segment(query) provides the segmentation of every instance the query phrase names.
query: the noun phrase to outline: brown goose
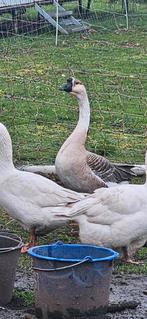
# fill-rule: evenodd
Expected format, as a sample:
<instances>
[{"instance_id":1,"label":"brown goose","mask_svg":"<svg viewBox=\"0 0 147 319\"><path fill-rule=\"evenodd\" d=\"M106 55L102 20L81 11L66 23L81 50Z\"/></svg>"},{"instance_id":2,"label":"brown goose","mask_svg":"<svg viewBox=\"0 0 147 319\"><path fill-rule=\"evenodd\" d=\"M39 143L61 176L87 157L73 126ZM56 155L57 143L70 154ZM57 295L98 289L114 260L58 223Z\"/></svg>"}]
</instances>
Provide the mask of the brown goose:
<instances>
[{"instance_id":1,"label":"brown goose","mask_svg":"<svg viewBox=\"0 0 147 319\"><path fill-rule=\"evenodd\" d=\"M73 78L69 78L66 83L60 88L64 91L77 98L79 105L79 119L77 125L74 130L61 147L56 157L55 165L56 173L59 177L64 186L73 190L80 192L92 193L95 189L103 187L108 187L109 182L115 183L119 183L123 181L127 181L137 174L130 170L133 168L133 165L122 164L114 164L105 158L99 155L90 152L85 149L85 145L90 119L90 108L89 101L85 87L80 81Z\"/></svg>"}]
</instances>

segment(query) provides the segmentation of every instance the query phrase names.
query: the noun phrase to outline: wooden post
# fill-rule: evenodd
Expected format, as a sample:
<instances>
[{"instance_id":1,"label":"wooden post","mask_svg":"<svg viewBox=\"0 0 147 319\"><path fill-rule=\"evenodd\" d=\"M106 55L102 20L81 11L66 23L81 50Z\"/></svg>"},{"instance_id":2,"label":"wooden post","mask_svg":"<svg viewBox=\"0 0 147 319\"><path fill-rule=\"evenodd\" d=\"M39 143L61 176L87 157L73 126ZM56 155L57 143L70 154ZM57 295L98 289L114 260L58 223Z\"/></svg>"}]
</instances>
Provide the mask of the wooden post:
<instances>
[{"instance_id":1,"label":"wooden post","mask_svg":"<svg viewBox=\"0 0 147 319\"><path fill-rule=\"evenodd\" d=\"M90 9L92 0L88 0L87 5L86 12L86 16L88 14Z\"/></svg>"},{"instance_id":2,"label":"wooden post","mask_svg":"<svg viewBox=\"0 0 147 319\"><path fill-rule=\"evenodd\" d=\"M79 12L81 16L82 14L82 0L79 0Z\"/></svg>"},{"instance_id":3,"label":"wooden post","mask_svg":"<svg viewBox=\"0 0 147 319\"><path fill-rule=\"evenodd\" d=\"M12 8L11 14L12 12L12 17L13 25L14 33L17 34L18 32L18 12L16 8L14 8L13 10Z\"/></svg>"}]
</instances>

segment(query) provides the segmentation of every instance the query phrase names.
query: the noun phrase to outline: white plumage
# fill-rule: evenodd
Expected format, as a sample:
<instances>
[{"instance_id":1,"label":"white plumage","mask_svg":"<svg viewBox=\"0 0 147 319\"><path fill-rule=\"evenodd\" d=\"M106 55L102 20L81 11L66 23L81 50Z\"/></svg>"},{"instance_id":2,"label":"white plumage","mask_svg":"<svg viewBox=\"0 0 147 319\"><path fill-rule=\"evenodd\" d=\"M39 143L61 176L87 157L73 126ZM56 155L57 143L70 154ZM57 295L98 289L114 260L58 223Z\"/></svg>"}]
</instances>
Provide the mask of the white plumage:
<instances>
[{"instance_id":1,"label":"white plumage","mask_svg":"<svg viewBox=\"0 0 147 319\"><path fill-rule=\"evenodd\" d=\"M75 219L79 224L81 242L116 248L122 248L125 259L128 259L127 251L133 250L134 251L145 243L147 239L147 182L143 185L123 185L108 189L102 188L95 191L94 194L90 195L85 198L85 195L68 190L41 176L32 173L19 171L14 167L12 159L12 145L10 136L5 126L0 123L0 207L6 211L9 215L20 222L25 227L29 230L32 236L32 244L34 244L35 235L51 230L63 224L69 219ZM147 154L146 156L146 167L147 165Z\"/></svg>"},{"instance_id":2,"label":"white plumage","mask_svg":"<svg viewBox=\"0 0 147 319\"><path fill-rule=\"evenodd\" d=\"M11 217L17 220L26 228L31 232L32 236L51 230L66 222L54 218L54 212L63 213L75 202L85 197L84 195L76 193L73 191L65 189L52 181L38 175L32 173L19 171L14 167L12 157L12 145L10 136L5 126L0 123L0 208L4 209Z\"/></svg>"},{"instance_id":3,"label":"white plumage","mask_svg":"<svg viewBox=\"0 0 147 319\"><path fill-rule=\"evenodd\" d=\"M94 244L102 246L111 247L117 249L122 249L124 259L127 260L130 254L135 252L137 248L143 246L147 239L147 182L143 185L130 184L118 186L108 189L102 188L97 190L91 195L77 203L72 207L69 213L68 212L64 214L63 218L69 218L79 222L79 233L81 242L86 243ZM147 154L146 156L146 166L147 164Z\"/></svg>"}]
</instances>

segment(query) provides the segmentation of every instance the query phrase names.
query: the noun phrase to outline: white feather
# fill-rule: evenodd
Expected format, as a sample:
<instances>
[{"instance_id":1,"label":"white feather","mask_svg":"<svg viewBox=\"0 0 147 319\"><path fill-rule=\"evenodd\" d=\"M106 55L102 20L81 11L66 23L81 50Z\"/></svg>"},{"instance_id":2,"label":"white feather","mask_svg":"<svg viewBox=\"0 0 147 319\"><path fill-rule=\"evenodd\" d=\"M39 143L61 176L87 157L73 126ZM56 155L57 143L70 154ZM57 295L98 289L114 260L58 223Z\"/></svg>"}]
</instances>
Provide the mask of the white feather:
<instances>
[{"instance_id":1,"label":"white feather","mask_svg":"<svg viewBox=\"0 0 147 319\"><path fill-rule=\"evenodd\" d=\"M117 248L121 248L125 246L130 249L133 248L133 251L144 244L147 239L147 182L143 185L130 184L118 185L109 189L102 188L95 191L94 194L90 195L86 198L74 204L69 213L66 213L64 219L68 218L73 219L79 223L80 238L82 242ZM147 166L147 153L146 155L146 168Z\"/></svg>"},{"instance_id":2,"label":"white feather","mask_svg":"<svg viewBox=\"0 0 147 319\"><path fill-rule=\"evenodd\" d=\"M54 217L54 213L63 213L68 210L70 205L79 200L85 196L64 188L58 185L52 181L41 176L28 172L24 172L16 169L13 164L12 157L12 145L10 136L6 128L3 124L0 124L0 207L6 211L12 218L16 219L22 223L25 227L29 229L32 227L40 229L47 228L51 229L56 227L61 224L65 223L65 221L58 220Z\"/></svg>"}]
</instances>

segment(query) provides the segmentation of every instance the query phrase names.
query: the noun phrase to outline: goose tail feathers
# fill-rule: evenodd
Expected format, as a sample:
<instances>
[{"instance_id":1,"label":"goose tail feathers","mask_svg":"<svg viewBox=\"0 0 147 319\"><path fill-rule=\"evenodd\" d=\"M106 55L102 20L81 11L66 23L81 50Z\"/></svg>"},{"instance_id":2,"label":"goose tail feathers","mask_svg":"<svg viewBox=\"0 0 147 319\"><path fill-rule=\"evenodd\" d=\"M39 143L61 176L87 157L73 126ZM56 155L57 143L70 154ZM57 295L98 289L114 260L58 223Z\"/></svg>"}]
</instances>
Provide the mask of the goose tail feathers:
<instances>
[{"instance_id":1,"label":"goose tail feathers","mask_svg":"<svg viewBox=\"0 0 147 319\"><path fill-rule=\"evenodd\" d=\"M115 173L117 176L117 182L125 181L130 180L134 177L141 176L145 175L146 170L145 169L145 165L139 165L123 164L115 164L116 171Z\"/></svg>"},{"instance_id":2,"label":"goose tail feathers","mask_svg":"<svg viewBox=\"0 0 147 319\"><path fill-rule=\"evenodd\" d=\"M135 177L137 176L135 172L133 170L134 165L122 164L115 164L116 171L115 173L117 176L117 182L126 181L131 180L133 178L131 177Z\"/></svg>"}]
</instances>

